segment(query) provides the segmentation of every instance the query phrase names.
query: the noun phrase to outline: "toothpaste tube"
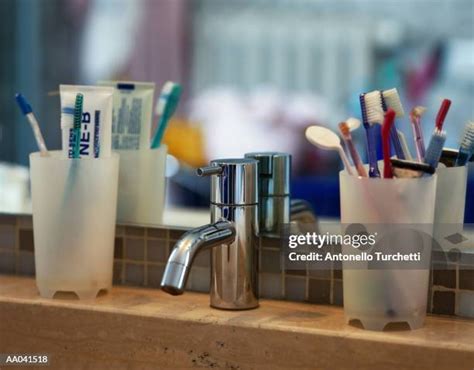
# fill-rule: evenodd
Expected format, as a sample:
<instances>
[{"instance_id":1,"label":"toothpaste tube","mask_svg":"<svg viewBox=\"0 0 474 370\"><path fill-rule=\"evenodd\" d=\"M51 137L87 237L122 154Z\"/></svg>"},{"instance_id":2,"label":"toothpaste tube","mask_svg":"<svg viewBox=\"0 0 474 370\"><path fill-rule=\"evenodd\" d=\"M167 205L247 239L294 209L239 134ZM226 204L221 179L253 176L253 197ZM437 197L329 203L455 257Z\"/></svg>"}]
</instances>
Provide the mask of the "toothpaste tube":
<instances>
[{"instance_id":1,"label":"toothpaste tube","mask_svg":"<svg viewBox=\"0 0 474 370\"><path fill-rule=\"evenodd\" d=\"M88 158L106 157L111 155L111 135L112 121L113 89L108 87L68 85L60 85L61 114L62 148L64 156L68 158L72 158L73 154L72 150L73 146L74 133L73 129L75 100L78 93L83 94L83 108L80 135L80 143L79 158Z\"/></svg>"},{"instance_id":2,"label":"toothpaste tube","mask_svg":"<svg viewBox=\"0 0 474 370\"><path fill-rule=\"evenodd\" d=\"M104 86L110 86L115 88L114 97L112 133L112 148L119 150L133 150L149 148L150 142L152 114L153 98L155 87L155 83L143 82L113 81L99 81L98 84Z\"/></svg>"}]
</instances>

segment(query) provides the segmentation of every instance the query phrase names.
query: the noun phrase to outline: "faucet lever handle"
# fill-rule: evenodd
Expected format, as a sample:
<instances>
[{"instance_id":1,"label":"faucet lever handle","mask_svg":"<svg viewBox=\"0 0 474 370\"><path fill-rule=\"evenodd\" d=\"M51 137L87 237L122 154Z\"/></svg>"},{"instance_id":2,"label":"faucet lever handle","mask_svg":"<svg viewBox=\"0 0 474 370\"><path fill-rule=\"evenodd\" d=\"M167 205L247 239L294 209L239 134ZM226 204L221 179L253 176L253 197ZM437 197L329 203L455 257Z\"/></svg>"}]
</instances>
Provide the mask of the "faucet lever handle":
<instances>
[{"instance_id":1,"label":"faucet lever handle","mask_svg":"<svg viewBox=\"0 0 474 370\"><path fill-rule=\"evenodd\" d=\"M223 167L221 166L204 166L206 167L202 167L198 168L196 172L198 176L202 177L205 176L218 175L222 174L223 170Z\"/></svg>"}]
</instances>

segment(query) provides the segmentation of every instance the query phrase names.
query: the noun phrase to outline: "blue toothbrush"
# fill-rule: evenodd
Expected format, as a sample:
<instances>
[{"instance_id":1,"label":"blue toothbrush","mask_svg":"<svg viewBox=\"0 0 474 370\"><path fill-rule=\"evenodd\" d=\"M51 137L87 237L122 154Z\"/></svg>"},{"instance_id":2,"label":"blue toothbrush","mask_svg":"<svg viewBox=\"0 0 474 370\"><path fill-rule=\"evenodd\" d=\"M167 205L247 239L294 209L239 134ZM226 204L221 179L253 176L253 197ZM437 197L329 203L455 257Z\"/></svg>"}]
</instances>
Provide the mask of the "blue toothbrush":
<instances>
[{"instance_id":1,"label":"blue toothbrush","mask_svg":"<svg viewBox=\"0 0 474 370\"><path fill-rule=\"evenodd\" d=\"M442 154L443 147L445 143L446 139L446 132L435 129L432 136L425 154L424 163L428 164L436 169Z\"/></svg>"},{"instance_id":2,"label":"blue toothbrush","mask_svg":"<svg viewBox=\"0 0 474 370\"><path fill-rule=\"evenodd\" d=\"M474 121L472 121L467 123L464 133L462 137L461 143L458 155L456 159L455 166L464 166L470 159L474 152Z\"/></svg>"},{"instance_id":3,"label":"blue toothbrush","mask_svg":"<svg viewBox=\"0 0 474 370\"><path fill-rule=\"evenodd\" d=\"M369 167L369 177L380 177L380 173L377 164L377 155L375 129L375 125L381 122L381 115L377 110L377 106L380 110L381 104L381 99L379 91L375 91L373 92L360 94L359 98L361 109L363 125L366 130L368 151Z\"/></svg>"},{"instance_id":4,"label":"blue toothbrush","mask_svg":"<svg viewBox=\"0 0 474 370\"><path fill-rule=\"evenodd\" d=\"M20 109L25 116L29 122L33 131L37 145L40 150L40 156L50 156L48 151L37 120L34 114L31 106L26 99L21 93L16 93L15 98Z\"/></svg>"}]
</instances>

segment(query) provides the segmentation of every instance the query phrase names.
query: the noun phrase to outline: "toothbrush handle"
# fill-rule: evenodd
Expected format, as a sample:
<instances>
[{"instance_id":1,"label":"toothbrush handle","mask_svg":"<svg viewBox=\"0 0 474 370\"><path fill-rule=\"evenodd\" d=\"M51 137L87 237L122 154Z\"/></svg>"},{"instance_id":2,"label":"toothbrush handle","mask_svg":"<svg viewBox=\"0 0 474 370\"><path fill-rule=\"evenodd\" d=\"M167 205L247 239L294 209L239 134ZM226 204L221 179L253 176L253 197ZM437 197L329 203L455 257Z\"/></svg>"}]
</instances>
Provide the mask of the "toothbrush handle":
<instances>
[{"instance_id":1,"label":"toothbrush handle","mask_svg":"<svg viewBox=\"0 0 474 370\"><path fill-rule=\"evenodd\" d=\"M349 175L353 176L353 170L352 172L351 166L347 157L342 147L339 147L338 150L341 158L344 164L345 169Z\"/></svg>"},{"instance_id":2,"label":"toothbrush handle","mask_svg":"<svg viewBox=\"0 0 474 370\"><path fill-rule=\"evenodd\" d=\"M422 131L421 128L420 123L418 119L414 119L412 122L413 134L414 136L417 155L418 162L422 162L425 156L425 149Z\"/></svg>"},{"instance_id":3,"label":"toothbrush handle","mask_svg":"<svg viewBox=\"0 0 474 370\"><path fill-rule=\"evenodd\" d=\"M349 150L353 162L355 166L359 176L363 177L367 177L367 173L363 165L359 155L352 140L346 140L345 142L347 147Z\"/></svg>"},{"instance_id":4,"label":"toothbrush handle","mask_svg":"<svg viewBox=\"0 0 474 370\"><path fill-rule=\"evenodd\" d=\"M400 142L395 124L393 124L390 131L391 140L394 147L395 152L398 158L404 160L406 159L402 146Z\"/></svg>"},{"instance_id":5,"label":"toothbrush handle","mask_svg":"<svg viewBox=\"0 0 474 370\"><path fill-rule=\"evenodd\" d=\"M166 128L167 124L166 119L163 114L160 118L154 135L152 139L150 147L153 149L160 147Z\"/></svg>"},{"instance_id":6,"label":"toothbrush handle","mask_svg":"<svg viewBox=\"0 0 474 370\"><path fill-rule=\"evenodd\" d=\"M390 145L390 139L384 135L383 138L383 158L384 162L383 177L386 178L392 178L393 176L391 163L390 158L391 154Z\"/></svg>"},{"instance_id":7,"label":"toothbrush handle","mask_svg":"<svg viewBox=\"0 0 474 370\"><path fill-rule=\"evenodd\" d=\"M47 148L36 118L33 113L30 113L26 115L27 119L29 122L34 134L36 142L40 150L41 156L46 156L50 155Z\"/></svg>"},{"instance_id":8,"label":"toothbrush handle","mask_svg":"<svg viewBox=\"0 0 474 370\"><path fill-rule=\"evenodd\" d=\"M455 166L464 166L468 162L470 155L470 153L462 149L460 149L457 157L455 162Z\"/></svg>"},{"instance_id":9,"label":"toothbrush handle","mask_svg":"<svg viewBox=\"0 0 474 370\"><path fill-rule=\"evenodd\" d=\"M413 159L407 144L405 136L402 131L397 130L397 132L400 142L402 146L405 157L405 159L410 160L412 160Z\"/></svg>"},{"instance_id":10,"label":"toothbrush handle","mask_svg":"<svg viewBox=\"0 0 474 370\"><path fill-rule=\"evenodd\" d=\"M376 145L374 126L371 126L366 128L367 141L368 152L369 166L369 177L380 177L380 173L377 164L377 153L375 143Z\"/></svg>"}]
</instances>

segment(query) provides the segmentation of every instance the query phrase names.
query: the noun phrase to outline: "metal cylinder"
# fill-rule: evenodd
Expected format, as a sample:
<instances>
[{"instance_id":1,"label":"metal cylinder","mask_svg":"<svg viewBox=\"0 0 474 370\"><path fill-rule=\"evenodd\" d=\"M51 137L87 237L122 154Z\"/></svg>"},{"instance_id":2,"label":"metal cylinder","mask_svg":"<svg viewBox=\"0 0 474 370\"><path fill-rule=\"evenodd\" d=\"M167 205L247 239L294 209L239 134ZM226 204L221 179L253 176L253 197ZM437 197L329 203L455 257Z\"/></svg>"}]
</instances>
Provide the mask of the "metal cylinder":
<instances>
[{"instance_id":1,"label":"metal cylinder","mask_svg":"<svg viewBox=\"0 0 474 370\"><path fill-rule=\"evenodd\" d=\"M224 243L212 249L211 281L211 290L210 295L212 307L233 310L258 308L258 251L257 247L258 237L258 162L253 159L242 159L222 159L211 161L210 166L198 169L198 175L211 175L211 221L216 222L223 220L231 222L235 229L235 238L232 242Z\"/></svg>"},{"instance_id":2,"label":"metal cylinder","mask_svg":"<svg viewBox=\"0 0 474 370\"><path fill-rule=\"evenodd\" d=\"M283 225L290 222L290 185L291 163L291 155L287 153L273 152L256 152L245 154L245 158L256 159L259 163L258 177L259 199L259 230L262 235L278 236L281 234Z\"/></svg>"},{"instance_id":3,"label":"metal cylinder","mask_svg":"<svg viewBox=\"0 0 474 370\"><path fill-rule=\"evenodd\" d=\"M214 205L211 208L211 218L213 222L224 219L233 223L235 230L235 238L233 242L212 249L212 260L210 298L212 307L232 310L249 309L258 307L258 236L258 230L257 205L235 206Z\"/></svg>"},{"instance_id":4,"label":"metal cylinder","mask_svg":"<svg viewBox=\"0 0 474 370\"><path fill-rule=\"evenodd\" d=\"M291 154L279 152L254 152L245 154L245 158L257 160L258 162L258 171L259 195L264 196L290 196Z\"/></svg>"},{"instance_id":5,"label":"metal cylinder","mask_svg":"<svg viewBox=\"0 0 474 370\"><path fill-rule=\"evenodd\" d=\"M211 161L210 166L198 169L198 173L202 176L211 175L211 203L223 205L249 205L258 203L257 182L257 175L258 161L251 159L242 159L221 159Z\"/></svg>"}]
</instances>

